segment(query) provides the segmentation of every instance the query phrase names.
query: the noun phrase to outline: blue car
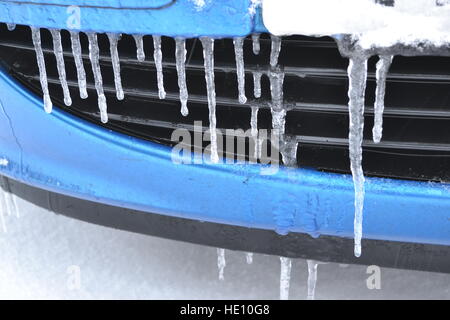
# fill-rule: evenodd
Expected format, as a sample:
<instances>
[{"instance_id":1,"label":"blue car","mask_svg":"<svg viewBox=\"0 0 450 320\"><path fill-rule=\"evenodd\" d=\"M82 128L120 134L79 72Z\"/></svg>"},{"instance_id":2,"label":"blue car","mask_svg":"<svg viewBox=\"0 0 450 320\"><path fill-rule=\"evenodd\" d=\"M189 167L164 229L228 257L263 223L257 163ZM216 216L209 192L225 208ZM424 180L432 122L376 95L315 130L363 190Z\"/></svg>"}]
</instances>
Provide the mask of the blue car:
<instances>
[{"instance_id":1,"label":"blue car","mask_svg":"<svg viewBox=\"0 0 450 320\"><path fill-rule=\"evenodd\" d=\"M395 57L387 77L383 138L380 143L372 143L377 57L369 58L362 162L365 176L362 254L356 258L353 251L355 190L350 167L348 141L348 59L342 56L334 38L296 35L275 37L265 27L258 1L244 0L227 1L155 0L151 1L37 0L20 1L0 0L0 167L4 194L13 194L63 215L115 228L229 249L344 263L374 264L382 266L450 273L450 133L450 58L446 57L448 50L425 56Z\"/></svg>"}]
</instances>

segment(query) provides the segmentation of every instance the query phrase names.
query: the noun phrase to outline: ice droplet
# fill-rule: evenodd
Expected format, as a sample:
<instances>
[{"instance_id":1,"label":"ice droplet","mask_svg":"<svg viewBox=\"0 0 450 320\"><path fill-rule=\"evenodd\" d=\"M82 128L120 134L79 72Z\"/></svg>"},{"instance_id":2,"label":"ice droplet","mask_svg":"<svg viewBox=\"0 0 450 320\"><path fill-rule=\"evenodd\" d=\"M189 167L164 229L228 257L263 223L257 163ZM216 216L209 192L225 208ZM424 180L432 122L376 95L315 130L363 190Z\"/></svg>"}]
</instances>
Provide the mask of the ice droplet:
<instances>
[{"instance_id":1,"label":"ice droplet","mask_svg":"<svg viewBox=\"0 0 450 320\"><path fill-rule=\"evenodd\" d=\"M253 253L246 253L246 260L247 264L252 264L253 262Z\"/></svg>"},{"instance_id":2,"label":"ice droplet","mask_svg":"<svg viewBox=\"0 0 450 320\"><path fill-rule=\"evenodd\" d=\"M145 54L143 40L143 35L135 35L137 34L133 35L134 40L135 40L137 52L137 59L139 62L143 62L145 59Z\"/></svg>"},{"instance_id":3,"label":"ice droplet","mask_svg":"<svg viewBox=\"0 0 450 320\"><path fill-rule=\"evenodd\" d=\"M254 71L253 73L254 87L254 97L256 98L260 98L261 96L261 82L262 72L258 71Z\"/></svg>"},{"instance_id":4,"label":"ice droplet","mask_svg":"<svg viewBox=\"0 0 450 320\"><path fill-rule=\"evenodd\" d=\"M91 62L93 74L94 76L95 86L98 96L98 106L100 111L101 121L103 123L107 123L108 121L107 107L106 98L104 94L103 85L103 81L99 61L99 50L97 38L97 33L87 33L88 38L89 42L89 57Z\"/></svg>"},{"instance_id":5,"label":"ice droplet","mask_svg":"<svg viewBox=\"0 0 450 320\"><path fill-rule=\"evenodd\" d=\"M8 31L12 31L15 30L16 26L16 24L12 23L7 23L7 27Z\"/></svg>"},{"instance_id":6,"label":"ice droplet","mask_svg":"<svg viewBox=\"0 0 450 320\"><path fill-rule=\"evenodd\" d=\"M376 78L377 82L376 91L376 98L374 108L374 126L372 131L373 133L373 139L374 143L379 143L382 137L383 123L383 118L385 94L386 86L386 80L388 72L393 60L393 55L382 55L377 63L376 68Z\"/></svg>"},{"instance_id":7,"label":"ice droplet","mask_svg":"<svg viewBox=\"0 0 450 320\"><path fill-rule=\"evenodd\" d=\"M367 57L360 55L356 55L350 58L348 70L349 82L349 89L348 93L349 99L349 151L351 166L351 170L354 182L355 198L354 239L355 244L354 253L357 258L361 255L362 223L363 217L364 193L364 176L362 166L362 149L364 122L365 93L367 76Z\"/></svg>"},{"instance_id":8,"label":"ice droplet","mask_svg":"<svg viewBox=\"0 0 450 320\"><path fill-rule=\"evenodd\" d=\"M225 254L225 249L217 248L217 263L219 274L219 280L224 280L224 270L226 265Z\"/></svg>"},{"instance_id":9,"label":"ice droplet","mask_svg":"<svg viewBox=\"0 0 450 320\"><path fill-rule=\"evenodd\" d=\"M270 65L273 67L277 66L278 64L279 55L281 50L281 38L277 36L271 35L271 46L270 61Z\"/></svg>"},{"instance_id":10,"label":"ice droplet","mask_svg":"<svg viewBox=\"0 0 450 320\"><path fill-rule=\"evenodd\" d=\"M37 61L40 74L40 81L43 94L44 105L44 109L47 113L51 113L52 109L52 102L49 94L47 76L45 62L41 45L41 37L39 28L31 27L32 34L32 38L36 54Z\"/></svg>"},{"instance_id":11,"label":"ice droplet","mask_svg":"<svg viewBox=\"0 0 450 320\"><path fill-rule=\"evenodd\" d=\"M72 102L68 86L66 77L65 64L63 54L63 50L61 40L61 35L59 29L50 29L51 35L52 33L54 54L57 62L57 67L59 78L63 91L64 97L64 101L65 105L70 106Z\"/></svg>"},{"instance_id":12,"label":"ice droplet","mask_svg":"<svg viewBox=\"0 0 450 320\"><path fill-rule=\"evenodd\" d=\"M317 273L318 263L315 261L311 260L307 260L308 269L308 273L307 288L308 286L307 300L314 300L315 298L315 292L317 280Z\"/></svg>"},{"instance_id":13,"label":"ice droplet","mask_svg":"<svg viewBox=\"0 0 450 320\"><path fill-rule=\"evenodd\" d=\"M164 89L163 71L162 64L162 60L161 41L161 37L159 36L153 36L154 52L154 59L157 71L157 80L159 96L159 99L165 99L166 93Z\"/></svg>"},{"instance_id":14,"label":"ice droplet","mask_svg":"<svg viewBox=\"0 0 450 320\"><path fill-rule=\"evenodd\" d=\"M114 75L114 79L116 91L116 96L118 100L123 100L124 98L124 92L122 86L121 74L120 67L120 61L118 53L118 42L121 36L121 34L111 33L107 33L108 38L110 43L110 52Z\"/></svg>"},{"instance_id":15,"label":"ice droplet","mask_svg":"<svg viewBox=\"0 0 450 320\"><path fill-rule=\"evenodd\" d=\"M188 97L188 93L186 81L186 72L185 68L186 56L185 38L175 37L176 46L176 50L175 54L176 58L176 66L178 78L178 84L180 92L181 112L182 116L187 116L189 112L187 105Z\"/></svg>"},{"instance_id":16,"label":"ice droplet","mask_svg":"<svg viewBox=\"0 0 450 320\"><path fill-rule=\"evenodd\" d=\"M245 93L245 74L244 57L244 53L243 48L244 38L240 37L237 37L233 39L235 55L238 84L239 96L239 103L244 104L246 103L247 99Z\"/></svg>"},{"instance_id":17,"label":"ice droplet","mask_svg":"<svg viewBox=\"0 0 450 320\"><path fill-rule=\"evenodd\" d=\"M211 161L218 164L219 160L217 146L216 119L216 98L214 76L214 39L207 37L201 37L200 39L202 43L204 60L205 76L207 88L207 92L209 113L211 149Z\"/></svg>"},{"instance_id":18,"label":"ice droplet","mask_svg":"<svg viewBox=\"0 0 450 320\"><path fill-rule=\"evenodd\" d=\"M81 46L79 34L78 32L70 31L72 50L77 71L78 85L79 85L80 97L85 100L88 96L86 85L86 76L85 69L83 63Z\"/></svg>"},{"instance_id":19,"label":"ice droplet","mask_svg":"<svg viewBox=\"0 0 450 320\"><path fill-rule=\"evenodd\" d=\"M292 261L290 258L280 257L281 268L280 271L280 300L288 300L289 298L290 279L291 275L291 271Z\"/></svg>"},{"instance_id":20,"label":"ice droplet","mask_svg":"<svg viewBox=\"0 0 450 320\"><path fill-rule=\"evenodd\" d=\"M254 33L256 34L252 34L252 46L253 52L255 55L259 55L260 51L260 34L258 33Z\"/></svg>"}]
</instances>

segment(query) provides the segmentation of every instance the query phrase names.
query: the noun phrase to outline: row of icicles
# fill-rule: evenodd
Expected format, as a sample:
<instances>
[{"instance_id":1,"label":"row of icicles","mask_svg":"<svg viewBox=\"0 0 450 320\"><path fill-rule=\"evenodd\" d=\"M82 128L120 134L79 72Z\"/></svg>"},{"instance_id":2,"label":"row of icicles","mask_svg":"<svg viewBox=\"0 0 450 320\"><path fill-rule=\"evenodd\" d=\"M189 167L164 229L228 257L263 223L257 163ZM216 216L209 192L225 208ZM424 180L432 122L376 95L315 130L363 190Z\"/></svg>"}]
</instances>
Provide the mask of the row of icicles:
<instances>
[{"instance_id":1,"label":"row of icicles","mask_svg":"<svg viewBox=\"0 0 450 320\"><path fill-rule=\"evenodd\" d=\"M284 257L280 257L280 292L279 294L280 300L288 300L289 298L290 282L291 278L292 260L291 258ZM317 270L319 264L326 264L326 263L313 260L307 260L308 273L307 288L307 300L315 300L315 295L317 279ZM219 272L219 280L224 280L224 270L226 266L225 253L225 249L217 249L217 256L218 254L217 264ZM246 253L246 258L247 264L253 264L253 253Z\"/></svg>"},{"instance_id":2,"label":"row of icicles","mask_svg":"<svg viewBox=\"0 0 450 320\"><path fill-rule=\"evenodd\" d=\"M364 197L364 176L362 166L362 145L363 139L365 94L367 75L367 56L355 54L350 60L348 69L349 85L349 146L350 162L355 192L355 213L354 226L355 254L358 258L361 254L362 220ZM286 163L293 164L292 158L296 156L297 141L285 148L289 153L283 152L283 148L288 142L284 138L286 110L283 98L284 73L278 62L282 43L281 38L271 35L270 67L268 71L253 71L254 89L255 98L261 98L261 77L265 73L270 79L271 99L272 127L280 132L281 144L280 150ZM216 129L216 98L214 76L214 38L201 37L203 52L211 137L211 160L215 163L219 162ZM381 56L377 64L376 77L377 82L375 107L374 108L375 118L373 132L373 141L379 144L382 134L382 121L384 106L385 84L388 71L392 62L393 56ZM106 98L103 89L103 83L99 60L99 49L96 33L87 33L89 44L89 54L97 93L101 122L106 123L108 119ZM175 56L181 106L181 112L184 116L188 115L188 94L185 68L186 56L185 39L177 37L175 41L176 45ZM33 43L35 48L44 100L45 112L51 112L52 104L48 88L45 63L41 44L40 29L31 26ZM69 107L72 102L67 84L60 30L51 29L54 50L60 82L64 93L64 103ZM248 103L245 91L244 37L233 38L236 63L236 69L239 95L238 99L241 104ZM77 70L78 83L81 98L87 98L86 75L83 64L79 33L70 31L73 54ZM121 34L108 33L117 99L125 99L120 73L120 63L117 46ZM161 36L153 36L154 52L154 60L157 72L157 81L159 98L164 99L165 95L162 64ZM250 124L253 138L258 140L258 128L257 121L259 106L252 102ZM143 35L134 35L137 49L137 60L143 62L145 58L143 39ZM256 56L260 51L259 34L252 35L253 52ZM257 140L255 151L255 158L259 157L262 141ZM13 30L15 25L8 25L8 29Z\"/></svg>"}]
</instances>

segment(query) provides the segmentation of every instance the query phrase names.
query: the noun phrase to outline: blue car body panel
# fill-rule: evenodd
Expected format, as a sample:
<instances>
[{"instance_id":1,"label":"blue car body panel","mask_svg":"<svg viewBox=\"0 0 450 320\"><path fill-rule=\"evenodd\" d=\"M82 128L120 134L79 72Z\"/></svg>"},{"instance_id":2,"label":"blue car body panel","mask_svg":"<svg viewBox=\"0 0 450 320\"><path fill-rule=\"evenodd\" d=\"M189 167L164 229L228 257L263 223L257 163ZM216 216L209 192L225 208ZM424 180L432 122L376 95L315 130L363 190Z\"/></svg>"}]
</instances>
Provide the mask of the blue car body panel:
<instances>
[{"instance_id":1,"label":"blue car body panel","mask_svg":"<svg viewBox=\"0 0 450 320\"><path fill-rule=\"evenodd\" d=\"M295 232L343 237L353 237L354 193L352 179L349 175L326 173L304 168L296 169L281 168L275 175L261 175L262 165L215 164L177 165L172 161L170 148L117 133L67 114L56 107L51 114L44 113L42 101L13 80L4 72L0 70L0 173L17 180L40 188L92 201L167 215L233 225L274 230L280 233ZM103 2L111 8L97 8L99 1L91 2L94 7L86 7L87 0L74 1L82 10L80 30L88 31L156 34L192 37L202 35L218 37L243 36L253 32L266 32L260 13L250 14L251 0L224 0L206 1L206 6L200 10L192 1L141 1L135 0ZM410 242L450 245L450 186L442 183L430 183L374 178L367 178L363 228L364 238ZM67 7L62 0L32 1L0 0L0 21L41 27L66 28ZM141 7L148 4L162 7L160 9Z\"/></svg>"},{"instance_id":2,"label":"blue car body panel","mask_svg":"<svg viewBox=\"0 0 450 320\"><path fill-rule=\"evenodd\" d=\"M275 230L281 233L294 232L308 233L314 236L325 235L353 237L353 184L350 175L325 173L307 169L280 169L276 175L261 175L262 165L205 164L197 165L175 164L171 157L171 148L123 135L84 121L57 109L50 114L44 113L42 100L27 92L5 74L0 73L1 106L0 117L0 173L9 177L40 188L84 199L161 214L226 224ZM450 186L443 184L368 178L366 185L366 197L364 215L364 238L450 245Z\"/></svg>"},{"instance_id":3,"label":"blue car body panel","mask_svg":"<svg viewBox=\"0 0 450 320\"><path fill-rule=\"evenodd\" d=\"M201 36L221 37L244 36L252 32L254 24L254 14L250 13L251 0L206 0L204 6L200 7L190 0L154 0L150 1L134 0L119 1L115 0L97 1L72 0L74 1L49 0L0 0L0 21L8 23L22 24L45 28L68 29L81 31L112 32L132 34L154 34L168 36L196 37ZM79 17L78 21L74 21L75 17ZM76 8L70 6L76 4Z\"/></svg>"}]
</instances>

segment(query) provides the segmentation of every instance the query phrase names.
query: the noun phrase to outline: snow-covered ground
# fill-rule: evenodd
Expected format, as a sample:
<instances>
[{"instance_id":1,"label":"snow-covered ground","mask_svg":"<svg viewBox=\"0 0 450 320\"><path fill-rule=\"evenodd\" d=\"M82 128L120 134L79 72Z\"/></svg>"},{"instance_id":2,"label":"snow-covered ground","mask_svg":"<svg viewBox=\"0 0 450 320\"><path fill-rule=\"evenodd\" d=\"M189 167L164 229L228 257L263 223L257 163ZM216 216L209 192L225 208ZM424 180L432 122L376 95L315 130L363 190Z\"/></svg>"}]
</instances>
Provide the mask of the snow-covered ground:
<instances>
[{"instance_id":1,"label":"snow-covered ground","mask_svg":"<svg viewBox=\"0 0 450 320\"><path fill-rule=\"evenodd\" d=\"M277 299L279 294L280 259L272 256L255 255L253 265L247 265L244 253L226 251L225 281L218 281L216 249L145 236L106 228L56 215L19 199L20 217L6 216L7 233L0 232L0 298L103 299L108 298L135 299ZM403 298L450 299L450 275L387 269L381 269L381 290L369 290L366 284L367 268L363 266L340 266L336 264L319 265L316 299L358 299ZM290 295L292 299L305 299L307 292L307 265L305 260L293 260Z\"/></svg>"}]
</instances>

